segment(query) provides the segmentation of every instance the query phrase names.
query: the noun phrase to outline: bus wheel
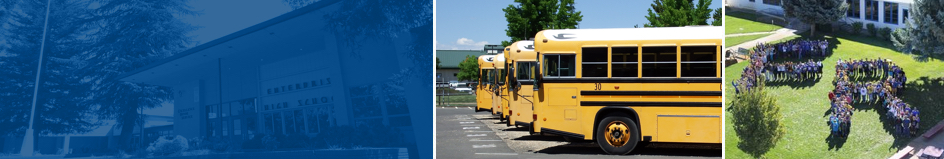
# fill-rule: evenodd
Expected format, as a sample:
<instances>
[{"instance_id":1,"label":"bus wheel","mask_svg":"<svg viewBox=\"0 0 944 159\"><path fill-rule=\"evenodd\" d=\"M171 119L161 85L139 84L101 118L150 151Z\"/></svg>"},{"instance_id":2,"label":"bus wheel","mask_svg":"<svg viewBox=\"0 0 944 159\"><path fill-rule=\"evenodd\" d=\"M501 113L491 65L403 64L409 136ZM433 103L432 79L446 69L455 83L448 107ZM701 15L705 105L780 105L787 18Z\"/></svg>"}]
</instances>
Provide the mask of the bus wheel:
<instances>
[{"instance_id":1,"label":"bus wheel","mask_svg":"<svg viewBox=\"0 0 944 159\"><path fill-rule=\"evenodd\" d=\"M602 121L600 121L596 131L596 142L603 150L609 154L618 155L623 155L627 154L633 150L639 140L639 131L637 128L636 123L626 117L616 116L605 117Z\"/></svg>"}]
</instances>

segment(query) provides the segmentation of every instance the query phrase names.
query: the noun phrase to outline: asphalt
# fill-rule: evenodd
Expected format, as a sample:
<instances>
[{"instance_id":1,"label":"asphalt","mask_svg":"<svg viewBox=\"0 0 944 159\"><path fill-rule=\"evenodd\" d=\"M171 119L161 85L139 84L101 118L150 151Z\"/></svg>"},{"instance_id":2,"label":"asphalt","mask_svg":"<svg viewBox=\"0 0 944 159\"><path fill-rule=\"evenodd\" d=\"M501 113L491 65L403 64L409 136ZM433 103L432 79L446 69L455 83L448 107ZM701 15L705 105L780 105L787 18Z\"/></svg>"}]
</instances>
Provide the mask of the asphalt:
<instances>
[{"instance_id":1,"label":"asphalt","mask_svg":"<svg viewBox=\"0 0 944 159\"><path fill-rule=\"evenodd\" d=\"M545 135L531 135L527 133L527 128L506 127L504 122L499 122L497 117L493 116L488 112L476 112L468 107L436 107L436 158L511 158L534 159L564 159L587 158L721 158L722 152L719 145L666 144L658 143L647 144L634 150L631 154L622 156L614 155L608 155L593 142L584 142L572 143L564 141L561 136Z\"/></svg>"}]
</instances>

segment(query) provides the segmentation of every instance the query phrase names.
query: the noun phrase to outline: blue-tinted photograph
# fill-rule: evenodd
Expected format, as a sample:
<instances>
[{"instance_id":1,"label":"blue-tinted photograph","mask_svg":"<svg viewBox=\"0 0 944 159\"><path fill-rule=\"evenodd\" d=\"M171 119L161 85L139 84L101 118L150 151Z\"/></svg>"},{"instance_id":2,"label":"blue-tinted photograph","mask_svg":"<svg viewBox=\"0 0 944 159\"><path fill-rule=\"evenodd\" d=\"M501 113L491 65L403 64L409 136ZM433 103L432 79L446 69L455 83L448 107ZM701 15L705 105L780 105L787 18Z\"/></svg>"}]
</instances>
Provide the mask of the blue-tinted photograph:
<instances>
[{"instance_id":1,"label":"blue-tinted photograph","mask_svg":"<svg viewBox=\"0 0 944 159\"><path fill-rule=\"evenodd\" d=\"M433 2L429 0L372 1L368 0L281 0L259 1L183 0L0 0L0 158L358 158L432 158L433 51Z\"/></svg>"}]
</instances>

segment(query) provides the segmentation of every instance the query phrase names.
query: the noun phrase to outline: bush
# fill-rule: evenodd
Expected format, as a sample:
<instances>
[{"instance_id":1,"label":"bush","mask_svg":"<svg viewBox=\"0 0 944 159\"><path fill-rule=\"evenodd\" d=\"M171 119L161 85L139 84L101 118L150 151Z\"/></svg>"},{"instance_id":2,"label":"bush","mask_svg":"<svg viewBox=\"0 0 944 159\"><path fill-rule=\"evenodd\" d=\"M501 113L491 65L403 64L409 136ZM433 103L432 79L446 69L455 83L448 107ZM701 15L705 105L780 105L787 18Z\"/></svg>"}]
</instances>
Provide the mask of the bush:
<instances>
[{"instance_id":1,"label":"bush","mask_svg":"<svg viewBox=\"0 0 944 159\"><path fill-rule=\"evenodd\" d=\"M262 143L262 138L266 135L264 134L256 134L249 140L247 140L242 143L242 149L261 149L265 148Z\"/></svg>"},{"instance_id":2,"label":"bush","mask_svg":"<svg viewBox=\"0 0 944 159\"><path fill-rule=\"evenodd\" d=\"M356 126L342 126L332 127L319 133L315 139L319 139L323 140L325 148L343 149L346 148L373 147L402 147L406 145L401 133L400 130L395 127L387 126L380 124L366 125L368 124L359 124Z\"/></svg>"},{"instance_id":3,"label":"bush","mask_svg":"<svg viewBox=\"0 0 944 159\"><path fill-rule=\"evenodd\" d=\"M890 40L892 30L890 29L892 28L884 27L879 30L879 33L883 39L888 40Z\"/></svg>"},{"instance_id":4,"label":"bush","mask_svg":"<svg viewBox=\"0 0 944 159\"><path fill-rule=\"evenodd\" d=\"M784 127L781 122L782 116L780 112L780 108L776 103L776 99L766 93L763 89L763 84L756 89L739 95L732 103L730 110L733 117L733 126L737 135L742 140L738 143L737 147L755 157L759 157L775 146L777 142L781 139L784 133Z\"/></svg>"},{"instance_id":5,"label":"bush","mask_svg":"<svg viewBox=\"0 0 944 159\"><path fill-rule=\"evenodd\" d=\"M163 136L158 138L155 142L150 144L150 146L145 150L150 154L156 156L163 156L172 154L184 151L189 148L189 143L187 139L178 135L174 137L168 136Z\"/></svg>"},{"instance_id":6,"label":"bush","mask_svg":"<svg viewBox=\"0 0 944 159\"><path fill-rule=\"evenodd\" d=\"M852 25L852 33L855 34L860 34L863 28L863 23L861 22L853 22Z\"/></svg>"},{"instance_id":7,"label":"bush","mask_svg":"<svg viewBox=\"0 0 944 159\"><path fill-rule=\"evenodd\" d=\"M868 32L870 35L878 37L878 34L877 29L875 25L871 23L870 23L866 25Z\"/></svg>"},{"instance_id":8,"label":"bush","mask_svg":"<svg viewBox=\"0 0 944 159\"><path fill-rule=\"evenodd\" d=\"M280 143L277 137L272 135L265 135L262 139L262 145L268 150L274 150L279 148Z\"/></svg>"}]
</instances>

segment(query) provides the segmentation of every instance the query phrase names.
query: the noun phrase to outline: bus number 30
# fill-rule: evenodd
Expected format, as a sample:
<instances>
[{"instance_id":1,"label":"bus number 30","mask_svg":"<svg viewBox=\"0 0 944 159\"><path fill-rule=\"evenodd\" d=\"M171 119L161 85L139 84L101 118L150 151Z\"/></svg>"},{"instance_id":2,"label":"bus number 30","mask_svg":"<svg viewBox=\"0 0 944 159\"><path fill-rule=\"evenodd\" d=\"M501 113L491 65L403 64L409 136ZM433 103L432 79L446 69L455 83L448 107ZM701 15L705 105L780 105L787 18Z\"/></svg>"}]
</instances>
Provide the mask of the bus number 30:
<instances>
[{"instance_id":1,"label":"bus number 30","mask_svg":"<svg viewBox=\"0 0 944 159\"><path fill-rule=\"evenodd\" d=\"M594 86L595 84L595 89L593 90L602 90L602 84L600 83L595 83Z\"/></svg>"}]
</instances>

